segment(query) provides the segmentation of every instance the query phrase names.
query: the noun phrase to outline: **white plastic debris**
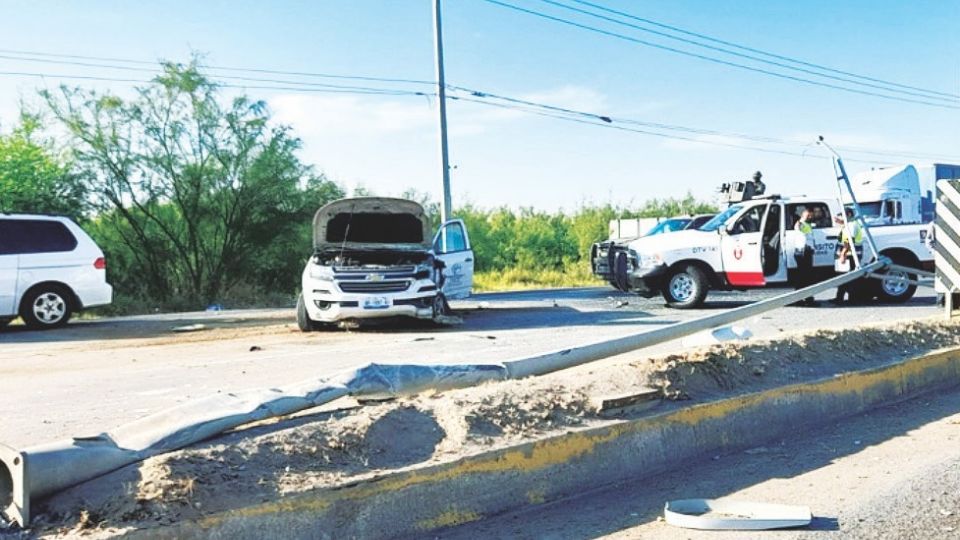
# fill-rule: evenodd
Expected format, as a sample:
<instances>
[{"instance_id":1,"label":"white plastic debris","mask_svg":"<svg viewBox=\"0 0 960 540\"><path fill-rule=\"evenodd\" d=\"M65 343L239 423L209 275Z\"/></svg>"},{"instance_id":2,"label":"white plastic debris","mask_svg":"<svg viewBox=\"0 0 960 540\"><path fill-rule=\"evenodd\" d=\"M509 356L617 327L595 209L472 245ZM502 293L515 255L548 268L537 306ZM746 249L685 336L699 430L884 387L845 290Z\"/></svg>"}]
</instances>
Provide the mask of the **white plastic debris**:
<instances>
[{"instance_id":1,"label":"white plastic debris","mask_svg":"<svg viewBox=\"0 0 960 540\"><path fill-rule=\"evenodd\" d=\"M666 522L675 526L692 529L709 530L765 530L808 526L813 519L809 507L803 506L724 500L698 499L685 499L666 502L664 513Z\"/></svg>"},{"instance_id":2,"label":"white plastic debris","mask_svg":"<svg viewBox=\"0 0 960 540\"><path fill-rule=\"evenodd\" d=\"M715 329L694 334L687 337L682 340L683 347L691 347L716 344L731 341L742 341L750 339L753 335L751 331L746 327L733 325L720 327Z\"/></svg>"}]
</instances>

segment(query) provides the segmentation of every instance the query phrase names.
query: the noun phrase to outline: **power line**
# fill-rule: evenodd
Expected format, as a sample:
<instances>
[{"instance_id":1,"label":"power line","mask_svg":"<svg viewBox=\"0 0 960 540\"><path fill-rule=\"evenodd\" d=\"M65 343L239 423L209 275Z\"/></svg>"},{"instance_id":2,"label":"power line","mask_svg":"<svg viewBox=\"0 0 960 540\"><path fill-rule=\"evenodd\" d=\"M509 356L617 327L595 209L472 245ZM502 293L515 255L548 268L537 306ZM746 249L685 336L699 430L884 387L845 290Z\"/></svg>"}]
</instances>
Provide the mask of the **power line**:
<instances>
[{"instance_id":1,"label":"power line","mask_svg":"<svg viewBox=\"0 0 960 540\"><path fill-rule=\"evenodd\" d=\"M272 90L313 93L355 94L366 95L413 96L429 96L433 94L425 92L367 87L328 85L321 87L251 85L234 84L215 82L215 86L225 88ZM149 84L156 81L148 80L98 76L8 71L0 71L0 76L12 76L59 79L71 79L138 84Z\"/></svg>"},{"instance_id":2,"label":"power line","mask_svg":"<svg viewBox=\"0 0 960 540\"><path fill-rule=\"evenodd\" d=\"M0 54L0 59L61 65L67 65L142 72L161 75L165 72L157 68L146 68L96 63L35 58L26 58ZM369 90L370 87L338 85L327 83L275 79L230 75L214 74L213 76L219 79L224 79L254 82L261 82L279 84L326 88Z\"/></svg>"},{"instance_id":3,"label":"power line","mask_svg":"<svg viewBox=\"0 0 960 540\"><path fill-rule=\"evenodd\" d=\"M807 146L801 141L780 139L762 136L727 132L618 117L612 117L596 113L575 110L457 86L447 85L447 89L468 93L476 99L456 98L456 99L498 106L483 99L497 99L514 105L514 109L556 118L566 115L578 116L592 124L596 120L609 124L614 123L701 135L735 138L746 141L789 146ZM274 83L290 86L233 84L215 82L218 86L227 88L256 89L301 92L401 96L432 96L432 93L399 89L259 78L215 75L219 78L257 82ZM69 75L29 72L0 71L0 75L45 78L58 78L142 84L150 84L151 80L85 75ZM116 69L156 74L163 73L159 69L62 60L51 60L0 55L0 59L31 61L95 68ZM944 156L896 150L880 150L861 147L840 147L850 152L876 155L886 157L895 156L924 159L939 159ZM112 61L106 58L75 55L56 55L49 53L41 53L57 59L67 57L92 60ZM144 65L156 65L152 62L127 59L122 61ZM681 139L708 144L718 143L688 137ZM359 77L343 75L338 77L357 80ZM736 148L757 149L740 145L731 145ZM954 161L960 159L947 156L946 160ZM365 79L380 79L372 76ZM648 133L642 130L633 130L642 133ZM803 155L788 152L789 155ZM554 114L544 114L545 110Z\"/></svg>"},{"instance_id":4,"label":"power line","mask_svg":"<svg viewBox=\"0 0 960 540\"><path fill-rule=\"evenodd\" d=\"M478 99L455 96L449 96L450 99L513 110L517 110L523 112L556 119L623 131L676 140L755 151L767 153L771 153L801 157L812 157L825 160L825 156L807 155L801 153L721 142L700 139L627 127L601 121L597 122L584 118L580 118L553 113L533 110L513 105L491 102ZM869 163L878 163L873 160Z\"/></svg>"},{"instance_id":5,"label":"power line","mask_svg":"<svg viewBox=\"0 0 960 540\"><path fill-rule=\"evenodd\" d=\"M451 90L469 93L471 98L456 97L461 100L494 105L551 117L568 119L573 118L582 119L594 124L598 121L606 125L624 124L642 126L648 128L702 135L734 138L754 142L799 147L809 146L806 142L801 141L735 133L624 118L603 114L578 110L480 91L458 86L449 86ZM861 147L837 147L855 153L876 155L889 158L900 157L931 159L945 158L950 161L960 160L959 158L897 150L866 149ZM714 142L686 137L680 138L713 145ZM741 145L731 145L738 148L758 149L755 147L745 147ZM503 101L507 103L494 103L491 99ZM766 149L772 152L784 153L785 152ZM785 153L792 155L803 155L789 152Z\"/></svg>"},{"instance_id":6,"label":"power line","mask_svg":"<svg viewBox=\"0 0 960 540\"><path fill-rule=\"evenodd\" d=\"M931 90L871 77L837 69L758 49L716 38L707 35L686 30L681 28L613 9L585 0L570 0L570 1L651 25L738 49L826 71L902 88L921 91L948 97L960 98L960 94L954 94Z\"/></svg>"},{"instance_id":7,"label":"power line","mask_svg":"<svg viewBox=\"0 0 960 540\"><path fill-rule=\"evenodd\" d=\"M872 96L890 100L950 109L960 109L960 106L949 105L898 96L894 96L817 81L724 60L652 42L591 26L511 4L497 0L482 0L482 1L505 8L573 27L631 42L707 61L794 81L858 94Z\"/></svg>"},{"instance_id":8,"label":"power line","mask_svg":"<svg viewBox=\"0 0 960 540\"><path fill-rule=\"evenodd\" d=\"M404 78L393 78L323 73L302 71L289 71L255 68L232 67L203 64L198 64L198 67L218 71L258 73L318 78L353 80L373 82L404 83L408 84L431 85L436 83L432 81ZM52 53L45 52L4 49L0 49L0 53L55 58L113 62L137 65L150 65L154 66L159 62L124 58ZM116 66L115 69L125 69Z\"/></svg>"},{"instance_id":9,"label":"power line","mask_svg":"<svg viewBox=\"0 0 960 540\"><path fill-rule=\"evenodd\" d=\"M765 59L754 55L741 53L727 49L672 35L667 33L654 30L588 11L553 0L539 0L543 3L634 29L663 37L669 39L742 58L812 75L829 79L906 95L957 103L958 98L933 95L940 93L921 89L917 91L902 90L885 85L859 81L855 79L822 73L809 69L793 66L780 62Z\"/></svg>"}]
</instances>

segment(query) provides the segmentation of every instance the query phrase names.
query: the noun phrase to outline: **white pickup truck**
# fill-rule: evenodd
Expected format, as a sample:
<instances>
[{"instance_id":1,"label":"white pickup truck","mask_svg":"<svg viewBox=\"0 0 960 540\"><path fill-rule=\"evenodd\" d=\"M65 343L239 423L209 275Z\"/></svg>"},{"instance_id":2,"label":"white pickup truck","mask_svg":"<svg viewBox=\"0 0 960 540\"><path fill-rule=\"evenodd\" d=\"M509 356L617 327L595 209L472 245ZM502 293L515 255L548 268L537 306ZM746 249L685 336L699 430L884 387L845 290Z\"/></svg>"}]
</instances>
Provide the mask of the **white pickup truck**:
<instances>
[{"instance_id":1,"label":"white pickup truck","mask_svg":"<svg viewBox=\"0 0 960 540\"><path fill-rule=\"evenodd\" d=\"M834 259L840 228L832 223L832 217L841 211L840 203L833 199L804 197L788 198L772 196L752 199L732 205L697 230L684 230L665 235L643 237L603 252L595 252L592 262L594 273L616 284L617 288L638 293L648 298L661 293L670 307L693 308L702 305L710 289L738 290L794 285L797 281L797 265L794 255L795 249L803 247L803 236L793 228L803 208L810 208L814 215L814 271L820 280L835 275ZM897 264L920 269L933 269L933 254L923 242L924 225L912 224L869 227L881 255L888 256ZM875 297L888 302L904 302L913 296L916 286L903 281L904 277L915 280L915 275L889 271L887 280L865 279L855 285L853 296L859 300ZM872 260L873 256L865 241L864 260Z\"/></svg>"},{"instance_id":2,"label":"white pickup truck","mask_svg":"<svg viewBox=\"0 0 960 540\"><path fill-rule=\"evenodd\" d=\"M297 323L302 331L318 330L332 323L365 319L400 316L434 320L446 311L446 299L465 298L471 294L474 265L474 257L463 220L455 219L443 224L434 236L423 206L413 201L378 197L363 197L334 201L319 209L313 220L314 250L302 274L302 292L297 303Z\"/></svg>"}]
</instances>

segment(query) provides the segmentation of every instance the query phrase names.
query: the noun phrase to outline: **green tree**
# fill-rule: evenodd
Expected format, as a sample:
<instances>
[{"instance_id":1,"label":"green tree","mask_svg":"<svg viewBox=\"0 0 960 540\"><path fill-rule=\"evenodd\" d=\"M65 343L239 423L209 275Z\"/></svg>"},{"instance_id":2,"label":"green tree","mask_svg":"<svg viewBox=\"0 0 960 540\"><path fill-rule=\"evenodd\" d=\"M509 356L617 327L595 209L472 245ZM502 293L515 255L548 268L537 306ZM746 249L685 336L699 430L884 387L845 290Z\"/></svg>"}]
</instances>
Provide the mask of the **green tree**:
<instances>
[{"instance_id":1,"label":"green tree","mask_svg":"<svg viewBox=\"0 0 960 540\"><path fill-rule=\"evenodd\" d=\"M81 219L86 208L84 184L68 159L56 151L52 140L40 136L41 126L40 116L22 111L19 123L10 133L0 136L0 212L11 213L39 213L65 215L77 220Z\"/></svg>"},{"instance_id":2,"label":"green tree","mask_svg":"<svg viewBox=\"0 0 960 540\"><path fill-rule=\"evenodd\" d=\"M295 284L300 264L307 254L310 215L326 201L344 196L341 189L302 163L296 155L302 143L284 126L272 125L265 103L241 95L227 102L220 97L218 87L198 71L196 61L186 64L163 63L163 72L148 85L137 88L131 100L92 90L63 87L57 92L41 92L50 110L71 136L77 163L87 174L91 202L100 215L96 227L127 251L119 260L131 265L125 273L144 279L147 294L162 300L181 296L204 302L216 300L237 285L272 281L275 286Z\"/></svg>"}]
</instances>

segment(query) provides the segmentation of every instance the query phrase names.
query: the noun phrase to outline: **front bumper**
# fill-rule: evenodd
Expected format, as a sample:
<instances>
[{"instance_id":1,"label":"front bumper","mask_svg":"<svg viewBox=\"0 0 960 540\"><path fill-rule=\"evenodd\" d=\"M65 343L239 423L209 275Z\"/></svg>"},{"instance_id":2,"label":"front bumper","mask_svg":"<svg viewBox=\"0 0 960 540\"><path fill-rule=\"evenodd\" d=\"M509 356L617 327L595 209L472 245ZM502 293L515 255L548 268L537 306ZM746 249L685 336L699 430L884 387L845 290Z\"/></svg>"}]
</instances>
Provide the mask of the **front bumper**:
<instances>
[{"instance_id":1,"label":"front bumper","mask_svg":"<svg viewBox=\"0 0 960 540\"><path fill-rule=\"evenodd\" d=\"M638 268L627 274L626 278L630 286L630 290L642 296L649 298L656 295L662 290L668 275L668 267L665 263L653 266Z\"/></svg>"},{"instance_id":2,"label":"front bumper","mask_svg":"<svg viewBox=\"0 0 960 540\"><path fill-rule=\"evenodd\" d=\"M313 280L308 278L304 280L303 294L308 315L312 320L320 322L334 322L351 319L368 319L398 317L409 317L421 319L433 319L433 303L437 293L436 286L432 280L416 280L404 291L394 292L346 293L341 291L336 281ZM385 301L386 305L367 306L369 300Z\"/></svg>"}]
</instances>

